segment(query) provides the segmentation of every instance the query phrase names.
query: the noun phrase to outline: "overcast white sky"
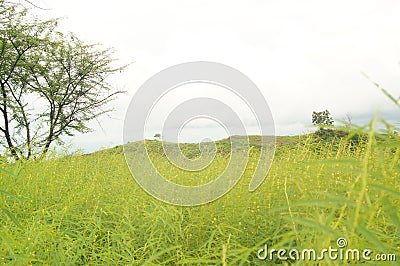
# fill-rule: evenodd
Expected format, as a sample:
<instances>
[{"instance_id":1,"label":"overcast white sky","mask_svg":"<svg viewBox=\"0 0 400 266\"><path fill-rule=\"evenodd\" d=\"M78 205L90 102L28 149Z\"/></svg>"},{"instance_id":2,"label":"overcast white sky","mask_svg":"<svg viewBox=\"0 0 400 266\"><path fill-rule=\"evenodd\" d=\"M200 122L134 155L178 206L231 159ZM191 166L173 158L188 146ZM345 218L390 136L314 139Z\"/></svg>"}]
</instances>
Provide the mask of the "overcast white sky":
<instances>
[{"instance_id":1,"label":"overcast white sky","mask_svg":"<svg viewBox=\"0 0 400 266\"><path fill-rule=\"evenodd\" d=\"M114 47L121 64L134 62L125 72L115 77L114 84L130 92L114 102L115 112L101 120L101 127L94 123L94 132L74 137L71 141L74 146L90 151L121 144L123 123L126 109L137 88L146 80L159 71L173 65L189 61L215 61L231 66L241 71L256 83L264 95L272 111L275 121L277 135L291 135L309 131L312 111L330 110L335 119L343 119L348 112L355 122L364 123L378 110L389 119L396 119L399 113L391 102L360 73L364 72L394 94L400 96L400 1L320 1L269 1L265 0L253 1L212 0L189 1L179 0L122 1L43 0L37 3L50 10L37 12L43 17L64 17L61 26L63 31L72 31L89 43L102 43L106 47ZM215 137L219 137L221 130L215 129ZM207 87L202 91L207 94Z\"/></svg>"}]
</instances>

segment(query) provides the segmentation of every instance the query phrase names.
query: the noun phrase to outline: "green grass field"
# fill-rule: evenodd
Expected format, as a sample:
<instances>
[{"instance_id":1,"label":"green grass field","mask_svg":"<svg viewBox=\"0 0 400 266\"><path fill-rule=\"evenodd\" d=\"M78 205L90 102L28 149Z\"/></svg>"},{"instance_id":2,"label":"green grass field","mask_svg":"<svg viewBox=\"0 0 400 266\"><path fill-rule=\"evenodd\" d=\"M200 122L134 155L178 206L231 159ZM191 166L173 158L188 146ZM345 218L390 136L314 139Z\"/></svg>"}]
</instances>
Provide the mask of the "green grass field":
<instances>
[{"instance_id":1,"label":"green grass field","mask_svg":"<svg viewBox=\"0 0 400 266\"><path fill-rule=\"evenodd\" d=\"M41 162L27 162L12 164L2 163L0 175L0 263L15 265L254 265L296 264L301 265L340 265L348 263L358 264L362 262L341 260L303 261L259 260L256 252L267 244L269 248L302 249L312 248L318 251L331 246L337 249L336 240L343 236L348 242L347 248L371 249L374 253L397 254L397 262L361 261L370 265L398 265L400 250L400 224L399 220L400 204L400 142L397 138L382 137L378 139L370 130L364 141L355 145L344 139L319 140L311 135L278 138L274 162L265 182L253 193L248 192L248 185L255 169L257 148L252 149L246 171L235 188L223 197L211 203L196 207L178 207L160 202L144 192L133 179L126 165L121 146L86 155L65 156ZM201 182L211 179L222 170L227 159L226 154L217 154L216 162L203 173L184 174L176 172L158 152L154 151L152 156L158 166L176 182ZM158 145L153 141L149 145Z\"/></svg>"}]
</instances>

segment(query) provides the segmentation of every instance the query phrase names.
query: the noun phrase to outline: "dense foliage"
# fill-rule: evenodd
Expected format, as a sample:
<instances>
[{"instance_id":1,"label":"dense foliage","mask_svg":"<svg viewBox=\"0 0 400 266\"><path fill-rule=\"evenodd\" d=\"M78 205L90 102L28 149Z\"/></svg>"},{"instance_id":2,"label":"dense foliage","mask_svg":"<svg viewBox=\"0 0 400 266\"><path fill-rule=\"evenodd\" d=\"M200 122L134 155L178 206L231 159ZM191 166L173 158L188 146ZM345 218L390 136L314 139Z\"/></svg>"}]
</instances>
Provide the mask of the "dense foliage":
<instances>
[{"instance_id":1,"label":"dense foliage","mask_svg":"<svg viewBox=\"0 0 400 266\"><path fill-rule=\"evenodd\" d=\"M30 15L28 10L20 5L0 0L0 129L0 143L16 160L42 157L47 154L51 145L56 141L62 142L63 136L73 135L77 132L86 132L91 129L87 126L88 121L92 120L109 111L106 104L117 94L107 82L108 76L122 69L121 67L112 67L113 60L112 53L109 49L102 49L95 45L86 44L72 34L63 34L57 30L57 20L50 20L42 21Z\"/></svg>"},{"instance_id":2,"label":"dense foliage","mask_svg":"<svg viewBox=\"0 0 400 266\"><path fill-rule=\"evenodd\" d=\"M43 162L28 162L11 165L3 163L0 175L0 218L2 226L0 230L0 262L23 265L39 263L50 264L131 264L196 265L201 264L240 265L259 265L285 263L279 260L263 262L257 258L257 251L267 243L271 248L313 248L320 250L329 246L336 247L336 238L343 237L347 239L349 248L370 249L377 253L399 254L400 238L399 208L400 204L400 141L391 136L376 138L373 120L367 133L367 139L356 146L349 144L348 140L321 141L310 135L288 138L279 138L275 160L264 184L253 193L248 193L248 184L255 168L257 147L253 147L246 171L236 187L221 199L199 207L176 207L158 201L145 193L135 182L128 170L120 147L82 156L70 156ZM202 184L215 178L223 169L228 157L219 153L213 164L201 173L179 171L168 163L159 151L159 141L152 141L148 143L158 169L169 176L172 181L187 185ZM346 261L324 261L324 264L343 265ZM197 146L188 145L185 150L197 149ZM376 265L376 261L363 261L371 265Z\"/></svg>"}]
</instances>

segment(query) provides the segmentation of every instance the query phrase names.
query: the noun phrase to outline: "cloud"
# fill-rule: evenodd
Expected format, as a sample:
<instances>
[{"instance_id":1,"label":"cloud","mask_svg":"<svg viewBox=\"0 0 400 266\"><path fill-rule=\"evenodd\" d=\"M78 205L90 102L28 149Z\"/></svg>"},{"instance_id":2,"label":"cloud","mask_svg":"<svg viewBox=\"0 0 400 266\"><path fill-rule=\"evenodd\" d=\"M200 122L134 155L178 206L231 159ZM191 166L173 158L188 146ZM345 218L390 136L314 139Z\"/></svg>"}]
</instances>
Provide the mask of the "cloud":
<instances>
[{"instance_id":1,"label":"cloud","mask_svg":"<svg viewBox=\"0 0 400 266\"><path fill-rule=\"evenodd\" d=\"M122 63L135 61L128 70L114 79L117 85L125 88L130 93L114 103L116 120L111 120L106 117L101 120L103 131L97 125L93 134L76 136L72 142L91 150L113 143L120 143L124 116L129 99L143 82L157 72L174 64L195 60L207 60L219 62L232 66L247 75L259 86L273 113L278 134L297 134L307 130L312 111L329 109L334 117L340 119L347 113L353 114L355 119L372 116L378 109L394 118L397 110L390 102L361 72L366 73L396 95L400 95L398 88L400 48L400 3L396 1L250 1L154 1L64 1L58 0L46 3L51 9L45 16L67 17L61 23L63 28L76 33L87 41L94 43L99 42L115 48Z\"/></svg>"}]
</instances>

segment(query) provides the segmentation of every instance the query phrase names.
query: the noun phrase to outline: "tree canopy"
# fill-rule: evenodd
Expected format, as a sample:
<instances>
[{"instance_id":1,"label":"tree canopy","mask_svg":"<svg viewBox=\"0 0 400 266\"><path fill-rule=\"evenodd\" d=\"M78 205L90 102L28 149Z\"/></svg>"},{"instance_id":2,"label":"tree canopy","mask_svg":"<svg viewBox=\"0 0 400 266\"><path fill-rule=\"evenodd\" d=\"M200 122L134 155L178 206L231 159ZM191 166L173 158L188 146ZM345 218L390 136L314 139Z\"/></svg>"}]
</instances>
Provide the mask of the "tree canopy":
<instances>
[{"instance_id":1,"label":"tree canopy","mask_svg":"<svg viewBox=\"0 0 400 266\"><path fill-rule=\"evenodd\" d=\"M319 126L320 129L322 129L326 126L332 126L334 122L333 118L331 116L330 112L327 110L319 112L314 111L312 114L312 123L315 125Z\"/></svg>"},{"instance_id":2,"label":"tree canopy","mask_svg":"<svg viewBox=\"0 0 400 266\"><path fill-rule=\"evenodd\" d=\"M99 45L87 44L71 33L65 34L57 30L58 19L42 21L30 15L27 9L17 4L8 3L0 0L0 125L1 143L15 159L29 158L33 157L37 158L46 155L51 145L56 141L62 142L62 136L71 136L78 132L87 132L91 129L87 126L88 122L112 110L106 104L122 91L117 91L107 82L107 78L114 73L121 71L125 67L113 67L114 60L110 49L102 49Z\"/></svg>"}]
</instances>

